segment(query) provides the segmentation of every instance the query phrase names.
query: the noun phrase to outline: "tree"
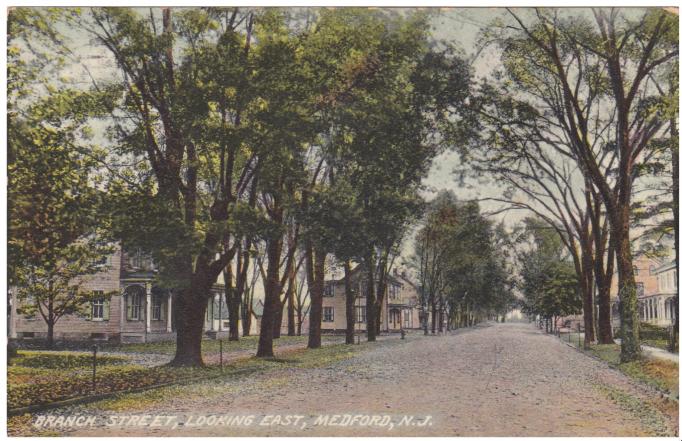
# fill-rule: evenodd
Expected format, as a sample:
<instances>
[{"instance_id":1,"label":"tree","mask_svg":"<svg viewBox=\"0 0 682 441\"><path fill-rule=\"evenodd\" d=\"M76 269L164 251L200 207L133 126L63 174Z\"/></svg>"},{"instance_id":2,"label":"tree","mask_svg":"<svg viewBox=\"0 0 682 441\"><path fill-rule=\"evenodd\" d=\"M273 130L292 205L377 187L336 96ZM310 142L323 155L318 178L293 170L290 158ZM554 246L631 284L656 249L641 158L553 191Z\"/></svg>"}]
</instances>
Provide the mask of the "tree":
<instances>
[{"instance_id":1,"label":"tree","mask_svg":"<svg viewBox=\"0 0 682 441\"><path fill-rule=\"evenodd\" d=\"M501 226L494 228L491 222L482 216L476 202L459 203L452 192L441 192L431 201L421 228L416 237L415 261L421 287L421 305L423 310L431 309L431 332L442 331L443 317L447 326L469 326L488 316L506 312L512 300L508 270L503 263L507 257L503 252L506 240L506 234ZM424 332L428 334L428 329L424 323Z\"/></svg>"},{"instance_id":2,"label":"tree","mask_svg":"<svg viewBox=\"0 0 682 441\"><path fill-rule=\"evenodd\" d=\"M592 21L580 15L565 17L556 10L552 12L536 10L534 20L525 20L509 9L514 23L506 28L500 43L512 53L506 67L512 81L521 93L531 97L528 107L536 109L545 126L558 128L568 142L568 150L557 146L557 152L574 158L585 178L595 189L604 205L610 228L610 237L618 265L619 291L623 340L621 347L621 361L630 361L640 356L638 315L630 236L631 200L637 165L643 161L654 139L664 131L669 121L661 110L667 96L651 86L652 81L677 59L677 20L663 9L649 10L637 20L627 20L619 10L594 9ZM614 110L612 118L602 116L609 108Z\"/></svg>"},{"instance_id":3,"label":"tree","mask_svg":"<svg viewBox=\"0 0 682 441\"><path fill-rule=\"evenodd\" d=\"M533 315L539 315L546 320L551 320L554 326L554 318L579 313L581 308L581 300L577 275L571 263L566 260L567 251L555 229L540 218L526 218L525 223L524 236L529 250L520 252L520 262L521 290L524 296L522 307L526 313Z\"/></svg>"},{"instance_id":4,"label":"tree","mask_svg":"<svg viewBox=\"0 0 682 441\"><path fill-rule=\"evenodd\" d=\"M88 276L103 269L101 262L112 249L107 242L106 221L102 222L98 214L102 196L94 186L95 162L79 153L83 147L80 142L88 133L84 125L85 114L78 113L83 106L92 104L86 97L71 90L65 90L33 103L23 113L23 117L13 120L14 127L9 144L12 159L8 165L8 198L11 202L9 212L8 247L12 282L17 288L17 300L24 302L19 311L30 316L38 312L47 325L47 345L53 347L55 323L65 315L84 311L95 294L82 287Z\"/></svg>"},{"instance_id":5,"label":"tree","mask_svg":"<svg viewBox=\"0 0 682 441\"><path fill-rule=\"evenodd\" d=\"M160 277L174 292L174 305L177 309L177 346L172 365L202 365L201 348L203 321L212 286L238 250L228 229L231 207L244 196L254 175L254 154L245 147L242 121L247 119L253 97L248 88L249 74L248 59L255 14L234 9L185 10L177 13L166 7L161 13L150 8L148 17L128 8L94 8L82 17L81 24L114 58L121 79L113 84L120 90L121 98L111 116L112 134L116 141L114 152L120 157L133 157L137 166L111 178L108 189L115 197L113 214L118 236L149 251L160 264Z\"/></svg>"},{"instance_id":6,"label":"tree","mask_svg":"<svg viewBox=\"0 0 682 441\"><path fill-rule=\"evenodd\" d=\"M602 214L603 205L593 185L583 177L575 158L560 152L570 152L570 146L563 136L560 129L543 123L545 117L531 107L525 97L517 98L518 90L503 76L497 85L486 83L482 88L478 112L483 129L475 149L468 149L466 157L472 172L507 184L503 196L489 199L505 203L507 209L527 210L542 218L554 228L571 254L573 264L579 279L583 302L586 345L594 340L595 330L593 315L593 294L595 283L599 291L599 341L605 343L612 342L610 312L610 287L613 270L613 248L608 246L608 222ZM502 54L506 64L513 72L515 59L513 46ZM610 152L599 152L605 155Z\"/></svg>"}]
</instances>

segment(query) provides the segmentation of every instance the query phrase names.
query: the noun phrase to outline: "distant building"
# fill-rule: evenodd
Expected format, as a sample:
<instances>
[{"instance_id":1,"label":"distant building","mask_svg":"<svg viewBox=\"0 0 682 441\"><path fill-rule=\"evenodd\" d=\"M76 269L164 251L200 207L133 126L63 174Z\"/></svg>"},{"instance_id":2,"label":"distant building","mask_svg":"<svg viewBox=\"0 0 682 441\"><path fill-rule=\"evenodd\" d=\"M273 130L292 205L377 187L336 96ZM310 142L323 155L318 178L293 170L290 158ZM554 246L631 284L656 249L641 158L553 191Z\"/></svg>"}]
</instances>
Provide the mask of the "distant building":
<instances>
[{"instance_id":1,"label":"distant building","mask_svg":"<svg viewBox=\"0 0 682 441\"><path fill-rule=\"evenodd\" d=\"M405 273L395 270L390 274L386 274L386 283L381 315L381 332L397 332L403 329L420 329L420 314L419 299L416 285L410 280ZM343 332L346 328L346 310L345 277L339 280L325 280L325 289L323 298L322 325L323 332ZM367 308L366 304L368 289L368 285L366 275L359 265L350 272L351 288L356 295L354 308L355 318L355 330L365 332L367 328ZM377 292L378 281L375 281L375 292Z\"/></svg>"},{"instance_id":2,"label":"distant building","mask_svg":"<svg viewBox=\"0 0 682 441\"><path fill-rule=\"evenodd\" d=\"M678 292L677 279L677 269L675 261L665 262L659 259L639 255L633 262L638 299L639 317L640 321L659 326L668 326L672 324L677 311L675 303L675 296ZM611 290L612 316L612 324L616 327L620 325L618 290L618 279L616 274L613 279Z\"/></svg>"}]
</instances>

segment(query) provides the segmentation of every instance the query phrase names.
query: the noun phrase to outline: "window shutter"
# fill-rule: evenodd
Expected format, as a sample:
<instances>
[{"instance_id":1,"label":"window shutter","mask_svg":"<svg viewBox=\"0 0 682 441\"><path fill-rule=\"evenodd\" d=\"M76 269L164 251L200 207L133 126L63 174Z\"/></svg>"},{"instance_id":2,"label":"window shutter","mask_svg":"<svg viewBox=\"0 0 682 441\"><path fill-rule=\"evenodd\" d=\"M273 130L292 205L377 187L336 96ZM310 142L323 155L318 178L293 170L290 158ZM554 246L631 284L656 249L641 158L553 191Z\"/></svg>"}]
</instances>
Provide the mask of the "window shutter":
<instances>
[{"instance_id":1,"label":"window shutter","mask_svg":"<svg viewBox=\"0 0 682 441\"><path fill-rule=\"evenodd\" d=\"M126 316L127 320L132 320L132 295L126 295L125 297L126 311Z\"/></svg>"},{"instance_id":2,"label":"window shutter","mask_svg":"<svg viewBox=\"0 0 682 441\"><path fill-rule=\"evenodd\" d=\"M110 299L105 299L103 303L103 320L107 321L109 320L110 306Z\"/></svg>"}]
</instances>

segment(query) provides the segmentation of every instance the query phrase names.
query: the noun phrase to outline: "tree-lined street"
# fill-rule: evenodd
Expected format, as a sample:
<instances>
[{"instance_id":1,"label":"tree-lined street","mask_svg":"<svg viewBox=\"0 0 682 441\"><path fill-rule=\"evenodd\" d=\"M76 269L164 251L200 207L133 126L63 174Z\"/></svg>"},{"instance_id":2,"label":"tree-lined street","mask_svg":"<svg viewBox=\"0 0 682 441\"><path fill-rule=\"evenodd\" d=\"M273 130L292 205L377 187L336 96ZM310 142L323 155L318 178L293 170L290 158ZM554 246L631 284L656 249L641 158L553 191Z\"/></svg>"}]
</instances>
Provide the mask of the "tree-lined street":
<instances>
[{"instance_id":1,"label":"tree-lined street","mask_svg":"<svg viewBox=\"0 0 682 441\"><path fill-rule=\"evenodd\" d=\"M145 406L144 410L98 411L101 421L111 415L153 414L176 415L183 421L190 415L255 415L257 423L263 415L303 415L310 424L318 415L333 414L391 415L398 422L403 415L413 415L428 423L424 426L395 427L389 432L386 428L323 426L292 427L282 426L219 427L215 426L166 428L90 428L73 431L67 435L173 436L178 435L211 436L261 436L284 435L309 436L354 436L377 435L404 436L633 436L671 434L675 423L650 407L657 394L633 382L617 371L525 323L495 323L482 325L439 337L408 336L407 341L383 341L351 358L323 367L289 367L240 379L228 379L180 387ZM73 414L93 412L93 407L62 409L51 414ZM639 409L623 407L634 402L639 403ZM610 393L622 398L620 403L609 398Z\"/></svg>"},{"instance_id":2,"label":"tree-lined street","mask_svg":"<svg viewBox=\"0 0 682 441\"><path fill-rule=\"evenodd\" d=\"M186 418L175 426L139 424L70 428L70 435L223 435L347 435L596 436L677 435L678 363L651 356L645 345L678 352L678 225L679 11L669 8L275 8L213 7L15 7L7 11L8 340L7 397L11 431L49 434L66 428L31 424L81 412L102 419L139 413ZM239 424L191 424L217 415L238 416ZM579 348L565 344L561 333L580 336ZM269 419L287 413L301 424Z\"/></svg>"}]
</instances>

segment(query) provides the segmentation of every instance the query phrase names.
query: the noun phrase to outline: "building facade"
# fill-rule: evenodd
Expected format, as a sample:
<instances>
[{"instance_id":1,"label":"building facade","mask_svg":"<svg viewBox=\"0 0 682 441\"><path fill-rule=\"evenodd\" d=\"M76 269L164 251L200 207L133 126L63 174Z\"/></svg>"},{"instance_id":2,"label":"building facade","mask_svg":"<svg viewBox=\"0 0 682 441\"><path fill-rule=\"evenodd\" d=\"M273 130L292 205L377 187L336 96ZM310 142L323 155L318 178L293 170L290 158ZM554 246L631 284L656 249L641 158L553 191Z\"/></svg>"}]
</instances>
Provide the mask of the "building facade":
<instances>
[{"instance_id":1,"label":"building facade","mask_svg":"<svg viewBox=\"0 0 682 441\"><path fill-rule=\"evenodd\" d=\"M420 311L417 288L404 272L395 271L386 276L386 284L382 307L380 324L382 332L397 332L401 330L420 329ZM346 328L346 309L345 278L338 280L325 280L325 287L322 310L322 332L337 333L344 332ZM366 275L359 265L350 272L351 288L355 295L354 311L355 315L355 330L361 332L367 332L367 297L368 287ZM375 280L375 292L377 292L377 284Z\"/></svg>"},{"instance_id":2,"label":"building facade","mask_svg":"<svg viewBox=\"0 0 682 441\"><path fill-rule=\"evenodd\" d=\"M634 268L638 299L639 318L642 322L664 327L673 324L677 311L677 307L675 303L675 297L678 291L677 280L677 269L675 261L667 262L658 259L645 256L638 256L634 261ZM617 275L614 275L611 291L612 297L612 325L617 328L620 324L619 314L618 283Z\"/></svg>"},{"instance_id":3,"label":"building facade","mask_svg":"<svg viewBox=\"0 0 682 441\"><path fill-rule=\"evenodd\" d=\"M72 314L61 317L55 325L54 334L55 341L64 340L91 340L112 341L124 343L146 342L175 339L175 324L172 292L157 285L158 270L154 262L146 255L139 250L125 252L118 246L116 251L106 259L98 273L87 276L83 284L83 288L100 294L85 309L85 314ZM30 338L41 339L47 336L47 326L40 315L28 316L20 314L16 311L20 305L12 298L10 289L10 318L9 330L11 338L26 339ZM229 325L224 299L224 287L219 283L213 287L214 299L208 303L204 326L207 335L216 336L227 331Z\"/></svg>"}]
</instances>

